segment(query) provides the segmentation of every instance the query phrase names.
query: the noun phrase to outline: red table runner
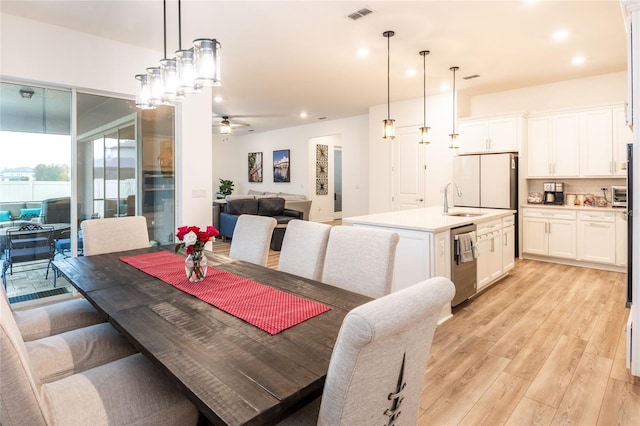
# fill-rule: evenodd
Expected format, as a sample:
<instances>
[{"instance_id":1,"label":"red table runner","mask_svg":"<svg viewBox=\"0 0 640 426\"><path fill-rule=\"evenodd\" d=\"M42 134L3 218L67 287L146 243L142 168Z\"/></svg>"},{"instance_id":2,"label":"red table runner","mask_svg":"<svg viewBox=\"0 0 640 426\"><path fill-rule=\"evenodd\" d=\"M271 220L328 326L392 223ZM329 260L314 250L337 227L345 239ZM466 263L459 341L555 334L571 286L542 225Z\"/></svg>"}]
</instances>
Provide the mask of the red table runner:
<instances>
[{"instance_id":1,"label":"red table runner","mask_svg":"<svg viewBox=\"0 0 640 426\"><path fill-rule=\"evenodd\" d=\"M273 335L331 309L326 305L296 296L240 276L209 266L204 280L197 283L189 282L185 274L183 257L166 251L132 256L121 256L120 260L183 291L196 297Z\"/></svg>"}]
</instances>

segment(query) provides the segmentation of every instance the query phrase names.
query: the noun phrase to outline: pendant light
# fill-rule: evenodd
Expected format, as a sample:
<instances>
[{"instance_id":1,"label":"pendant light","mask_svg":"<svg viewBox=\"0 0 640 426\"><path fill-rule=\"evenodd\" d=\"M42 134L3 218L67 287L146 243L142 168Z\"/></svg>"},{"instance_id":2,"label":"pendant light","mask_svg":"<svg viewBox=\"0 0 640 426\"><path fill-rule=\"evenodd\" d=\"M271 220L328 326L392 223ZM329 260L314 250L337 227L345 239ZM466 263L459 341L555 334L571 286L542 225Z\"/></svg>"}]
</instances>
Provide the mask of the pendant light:
<instances>
[{"instance_id":1,"label":"pendant light","mask_svg":"<svg viewBox=\"0 0 640 426\"><path fill-rule=\"evenodd\" d=\"M175 58L167 58L167 29L166 0L163 0L163 13L164 57L160 62L160 66L148 67L145 74L139 74L135 76L137 83L136 106L142 109L152 109L159 105L167 105L182 100L187 93L200 93L202 87L221 86L220 71L220 44L216 39L202 38L194 39L192 48L183 50L181 42L181 0L178 0L178 34L179 38L178 49L175 53Z\"/></svg>"},{"instance_id":2,"label":"pendant light","mask_svg":"<svg viewBox=\"0 0 640 426\"><path fill-rule=\"evenodd\" d=\"M456 132L456 101L455 78L455 74L459 67L455 66L449 68L453 73L453 79L452 102L452 133L448 136L450 136L450 144L449 148L454 149L460 148L459 147L456 142L456 138L459 136Z\"/></svg>"},{"instance_id":3,"label":"pendant light","mask_svg":"<svg viewBox=\"0 0 640 426\"><path fill-rule=\"evenodd\" d=\"M390 118L390 38L395 35L394 31L383 31L383 36L387 38L388 43L387 78L387 119L383 120L383 139L395 139L395 120Z\"/></svg>"},{"instance_id":4,"label":"pendant light","mask_svg":"<svg viewBox=\"0 0 640 426\"><path fill-rule=\"evenodd\" d=\"M427 102L426 97L426 56L430 54L430 51L425 50L418 53L423 57L423 97L424 101L423 114L423 126L419 128L419 144L429 144L428 135L430 128L426 126L426 106Z\"/></svg>"}]
</instances>

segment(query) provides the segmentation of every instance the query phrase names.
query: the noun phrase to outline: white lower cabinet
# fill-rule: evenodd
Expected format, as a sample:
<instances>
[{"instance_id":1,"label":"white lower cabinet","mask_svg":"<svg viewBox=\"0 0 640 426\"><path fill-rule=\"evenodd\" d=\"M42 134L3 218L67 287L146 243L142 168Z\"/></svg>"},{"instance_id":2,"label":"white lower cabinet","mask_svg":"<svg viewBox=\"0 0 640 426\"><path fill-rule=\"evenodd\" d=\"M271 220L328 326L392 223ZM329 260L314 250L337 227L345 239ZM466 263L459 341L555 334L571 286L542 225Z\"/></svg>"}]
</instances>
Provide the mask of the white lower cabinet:
<instances>
[{"instance_id":1,"label":"white lower cabinet","mask_svg":"<svg viewBox=\"0 0 640 426\"><path fill-rule=\"evenodd\" d=\"M602 212L595 211L591 212L578 212L578 260L610 264L616 264L616 251L615 212Z\"/></svg>"},{"instance_id":2,"label":"white lower cabinet","mask_svg":"<svg viewBox=\"0 0 640 426\"><path fill-rule=\"evenodd\" d=\"M514 225L510 225L503 228L502 233L502 264L503 272L506 272L512 269L515 265L515 229Z\"/></svg>"},{"instance_id":3,"label":"white lower cabinet","mask_svg":"<svg viewBox=\"0 0 640 426\"><path fill-rule=\"evenodd\" d=\"M616 212L615 227L615 236L616 240L615 247L615 251L616 265L626 267L627 263L628 246L627 243L628 234L627 233L628 217L626 209L624 211Z\"/></svg>"},{"instance_id":4,"label":"white lower cabinet","mask_svg":"<svg viewBox=\"0 0 640 426\"><path fill-rule=\"evenodd\" d=\"M574 211L543 209L535 209L525 208L523 211L523 252L531 254L571 259L576 259L576 212Z\"/></svg>"},{"instance_id":5,"label":"white lower cabinet","mask_svg":"<svg viewBox=\"0 0 640 426\"><path fill-rule=\"evenodd\" d=\"M478 224L477 229L477 247L478 251L477 268L477 289L479 290L493 282L497 278L501 276L503 272L502 227L501 219L494 221Z\"/></svg>"}]
</instances>

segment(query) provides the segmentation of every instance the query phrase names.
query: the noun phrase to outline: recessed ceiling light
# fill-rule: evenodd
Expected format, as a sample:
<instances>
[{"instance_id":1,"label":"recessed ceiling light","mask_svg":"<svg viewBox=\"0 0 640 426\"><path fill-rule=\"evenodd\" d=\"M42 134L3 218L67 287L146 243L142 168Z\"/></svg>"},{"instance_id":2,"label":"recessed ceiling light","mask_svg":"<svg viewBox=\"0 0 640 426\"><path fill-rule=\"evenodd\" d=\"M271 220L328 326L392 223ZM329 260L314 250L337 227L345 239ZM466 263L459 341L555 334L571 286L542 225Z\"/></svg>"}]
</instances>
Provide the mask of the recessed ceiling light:
<instances>
[{"instance_id":1,"label":"recessed ceiling light","mask_svg":"<svg viewBox=\"0 0 640 426\"><path fill-rule=\"evenodd\" d=\"M223 98L220 96L215 96L214 98L214 102L219 103L223 101Z\"/></svg>"},{"instance_id":2,"label":"recessed ceiling light","mask_svg":"<svg viewBox=\"0 0 640 426\"><path fill-rule=\"evenodd\" d=\"M304 111L300 113L300 118L307 118L307 116L308 116L306 112L305 113Z\"/></svg>"},{"instance_id":3,"label":"recessed ceiling light","mask_svg":"<svg viewBox=\"0 0 640 426\"><path fill-rule=\"evenodd\" d=\"M405 71L405 75L408 77L415 77L417 73L416 69L412 68L410 68Z\"/></svg>"},{"instance_id":4,"label":"recessed ceiling light","mask_svg":"<svg viewBox=\"0 0 640 426\"><path fill-rule=\"evenodd\" d=\"M586 59L584 56L577 56L573 58L571 62L574 65L581 65L585 63Z\"/></svg>"},{"instance_id":5,"label":"recessed ceiling light","mask_svg":"<svg viewBox=\"0 0 640 426\"><path fill-rule=\"evenodd\" d=\"M359 48L357 51L357 56L363 58L369 56L369 49L362 47L364 48Z\"/></svg>"},{"instance_id":6,"label":"recessed ceiling light","mask_svg":"<svg viewBox=\"0 0 640 426\"><path fill-rule=\"evenodd\" d=\"M567 38L569 34L570 33L566 30L562 29L563 30L559 30L553 33L552 36L554 40L563 40Z\"/></svg>"}]
</instances>

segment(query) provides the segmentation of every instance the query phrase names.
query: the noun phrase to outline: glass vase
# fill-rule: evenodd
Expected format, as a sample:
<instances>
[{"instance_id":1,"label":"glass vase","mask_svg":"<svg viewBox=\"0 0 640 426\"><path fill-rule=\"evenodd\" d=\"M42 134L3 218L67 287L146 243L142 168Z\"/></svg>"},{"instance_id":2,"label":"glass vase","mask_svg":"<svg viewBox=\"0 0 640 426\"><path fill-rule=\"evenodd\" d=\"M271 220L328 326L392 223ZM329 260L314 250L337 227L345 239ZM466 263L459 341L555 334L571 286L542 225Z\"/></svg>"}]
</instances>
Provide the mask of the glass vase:
<instances>
[{"instance_id":1,"label":"glass vase","mask_svg":"<svg viewBox=\"0 0 640 426\"><path fill-rule=\"evenodd\" d=\"M202 251L195 251L186 257L185 262L185 272L187 277L190 282L199 282L203 280L206 276L208 265L208 260Z\"/></svg>"}]
</instances>

